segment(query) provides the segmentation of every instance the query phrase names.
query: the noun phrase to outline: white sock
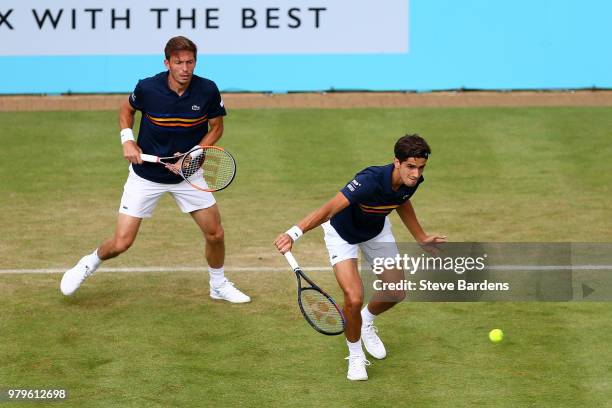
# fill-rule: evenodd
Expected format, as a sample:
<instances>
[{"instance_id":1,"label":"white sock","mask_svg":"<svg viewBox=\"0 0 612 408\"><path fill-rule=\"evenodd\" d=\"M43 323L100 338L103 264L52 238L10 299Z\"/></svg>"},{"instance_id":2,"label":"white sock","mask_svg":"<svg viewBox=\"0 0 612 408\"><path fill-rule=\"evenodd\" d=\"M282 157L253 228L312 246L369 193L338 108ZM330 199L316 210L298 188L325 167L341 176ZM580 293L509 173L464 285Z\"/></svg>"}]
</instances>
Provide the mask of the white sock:
<instances>
[{"instance_id":1,"label":"white sock","mask_svg":"<svg viewBox=\"0 0 612 408\"><path fill-rule=\"evenodd\" d=\"M369 310L367 305L362 309L361 313L362 321L362 326L366 326L371 324L373 323L376 316L372 314Z\"/></svg>"},{"instance_id":2,"label":"white sock","mask_svg":"<svg viewBox=\"0 0 612 408\"><path fill-rule=\"evenodd\" d=\"M90 265L94 270L97 269L102 262L98 255L98 250L96 247L96 249L93 253L89 255L89 261Z\"/></svg>"},{"instance_id":3,"label":"white sock","mask_svg":"<svg viewBox=\"0 0 612 408\"><path fill-rule=\"evenodd\" d=\"M210 267L208 268L210 281L209 281L211 286L216 287L221 285L225 279L224 272L224 267L218 268L214 268Z\"/></svg>"},{"instance_id":4,"label":"white sock","mask_svg":"<svg viewBox=\"0 0 612 408\"><path fill-rule=\"evenodd\" d=\"M352 356L363 356L364 354L361 343L360 339L356 340L358 341L354 343L351 343L347 338L346 342L349 349L349 355Z\"/></svg>"}]
</instances>

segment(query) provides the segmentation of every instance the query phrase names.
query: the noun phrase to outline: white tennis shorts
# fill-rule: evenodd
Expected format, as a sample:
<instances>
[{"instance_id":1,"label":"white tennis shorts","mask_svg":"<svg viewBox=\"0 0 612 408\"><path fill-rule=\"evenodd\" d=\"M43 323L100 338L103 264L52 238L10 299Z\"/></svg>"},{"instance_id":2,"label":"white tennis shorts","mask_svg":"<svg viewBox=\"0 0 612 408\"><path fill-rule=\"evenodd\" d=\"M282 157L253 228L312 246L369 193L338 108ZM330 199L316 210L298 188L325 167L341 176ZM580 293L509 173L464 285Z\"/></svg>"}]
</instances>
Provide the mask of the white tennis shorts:
<instances>
[{"instance_id":1,"label":"white tennis shorts","mask_svg":"<svg viewBox=\"0 0 612 408\"><path fill-rule=\"evenodd\" d=\"M130 166L128 178L124 186L124 190L119 209L119 212L128 215L139 218L148 218L152 216L153 211L162 195L167 192L171 194L183 213L188 213L213 206L216 202L212 193L195 189L190 184L185 181L177 184L166 184L153 182L145 179L137 175ZM200 171L190 178L190 181L202 186L207 186Z\"/></svg>"},{"instance_id":2,"label":"white tennis shorts","mask_svg":"<svg viewBox=\"0 0 612 408\"><path fill-rule=\"evenodd\" d=\"M382 231L375 237L367 241L357 244L351 244L344 240L333 227L329 221L322 224L325 242L328 250L330 262L332 266L339 262L349 259L358 259L358 249L362 250L365 260L371 265L375 257L387 257L394 258L398 253L397 245L391 229L391 224L388 218L386 218Z\"/></svg>"}]
</instances>

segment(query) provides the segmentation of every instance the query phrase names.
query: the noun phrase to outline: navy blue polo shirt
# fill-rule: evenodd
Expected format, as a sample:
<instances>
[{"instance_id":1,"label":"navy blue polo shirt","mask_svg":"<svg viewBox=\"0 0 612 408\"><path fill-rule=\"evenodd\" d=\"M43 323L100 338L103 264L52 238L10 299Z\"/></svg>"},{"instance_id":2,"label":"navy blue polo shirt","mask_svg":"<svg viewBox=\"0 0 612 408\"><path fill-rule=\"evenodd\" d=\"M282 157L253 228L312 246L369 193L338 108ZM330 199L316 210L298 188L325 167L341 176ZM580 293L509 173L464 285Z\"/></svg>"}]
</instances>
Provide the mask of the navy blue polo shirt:
<instances>
[{"instance_id":1,"label":"navy blue polo shirt","mask_svg":"<svg viewBox=\"0 0 612 408\"><path fill-rule=\"evenodd\" d=\"M397 191L392 190L391 178L394 165L390 164L383 166L371 166L356 174L354 178L340 191L349 201L350 205L332 217L330 221L332 226L344 240L351 244L356 244L372 239L382 231L386 216L409 199L416 191L418 187L425 179L421 176L415 186L411 187L402 184Z\"/></svg>"},{"instance_id":2,"label":"navy blue polo shirt","mask_svg":"<svg viewBox=\"0 0 612 408\"><path fill-rule=\"evenodd\" d=\"M144 153L163 157L172 156L177 152L186 152L200 142L208 131L208 120L220 116L225 116L226 112L218 88L213 81L194 75L187 90L180 96L168 87L168 71L140 80L129 99L131 106L142 113L137 143ZM141 177L154 182L172 184L180 183L183 179L167 170L164 166L154 163L144 163L140 165L132 164L134 172Z\"/></svg>"}]
</instances>

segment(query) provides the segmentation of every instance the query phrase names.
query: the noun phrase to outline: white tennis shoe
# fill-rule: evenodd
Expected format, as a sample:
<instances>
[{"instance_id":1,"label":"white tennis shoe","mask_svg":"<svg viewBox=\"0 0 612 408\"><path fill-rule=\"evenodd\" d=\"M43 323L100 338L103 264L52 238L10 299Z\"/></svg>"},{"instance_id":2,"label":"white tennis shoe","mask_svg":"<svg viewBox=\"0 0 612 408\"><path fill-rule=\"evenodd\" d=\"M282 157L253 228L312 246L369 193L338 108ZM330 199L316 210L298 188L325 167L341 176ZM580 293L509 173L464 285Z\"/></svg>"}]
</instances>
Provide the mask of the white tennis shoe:
<instances>
[{"instance_id":1,"label":"white tennis shoe","mask_svg":"<svg viewBox=\"0 0 612 408\"><path fill-rule=\"evenodd\" d=\"M383 343L377 334L378 330L372 323L366 325L362 325L361 332L361 339L367 352L373 357L377 359L384 359L386 356L386 351L385 347Z\"/></svg>"},{"instance_id":2,"label":"white tennis shoe","mask_svg":"<svg viewBox=\"0 0 612 408\"><path fill-rule=\"evenodd\" d=\"M369 366L371 364L365 357L365 355L357 355L356 356L350 355L344 359L349 361L348 365L348 369L347 378L352 381L364 381L368 379L368 375L367 373L366 366Z\"/></svg>"},{"instance_id":3,"label":"white tennis shoe","mask_svg":"<svg viewBox=\"0 0 612 408\"><path fill-rule=\"evenodd\" d=\"M251 301L251 298L245 294L235 287L233 283L226 279L219 285L215 286L210 285L210 297L217 300L224 300L233 303L247 303Z\"/></svg>"},{"instance_id":4,"label":"white tennis shoe","mask_svg":"<svg viewBox=\"0 0 612 408\"><path fill-rule=\"evenodd\" d=\"M97 268L90 265L88 262L90 254L82 258L75 266L64 273L60 285L60 289L63 294L67 296L71 295L79 288L83 281L93 273L94 273Z\"/></svg>"}]
</instances>

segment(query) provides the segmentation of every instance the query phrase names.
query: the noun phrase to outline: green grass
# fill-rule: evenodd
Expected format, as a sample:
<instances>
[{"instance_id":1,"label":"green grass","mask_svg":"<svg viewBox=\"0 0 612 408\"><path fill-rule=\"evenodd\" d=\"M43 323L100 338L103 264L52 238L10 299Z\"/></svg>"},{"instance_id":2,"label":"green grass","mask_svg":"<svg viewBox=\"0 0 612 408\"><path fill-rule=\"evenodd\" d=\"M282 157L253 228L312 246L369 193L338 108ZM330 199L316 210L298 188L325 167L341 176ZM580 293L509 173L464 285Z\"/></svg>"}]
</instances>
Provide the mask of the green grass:
<instances>
[{"instance_id":1,"label":"green grass","mask_svg":"<svg viewBox=\"0 0 612 408\"><path fill-rule=\"evenodd\" d=\"M251 305L231 305L210 301L206 277L202 273L95 274L72 299L59 296L59 275L0 275L0 387L19 386L68 387L70 400L57 406L466 406L610 406L612 367L608 341L612 313L607 303L405 303L390 311L378 323L389 352L388 360L373 362L368 383L352 384L345 379L344 340L317 335L302 321L295 305L292 273L233 273L232 278L254 298ZM434 151L425 174L426 180L412 201L425 229L448 234L452 241L610 242L612 238L610 112L607 108L485 108L477 109L231 110L222 144L235 154L239 167L235 184L218 195L227 236L228 266L284 266L271 244L276 236L330 197L362 167L390 162L393 142L405 132L418 132L428 139ZM112 233L127 166L121 156L115 112L31 113L0 113L2 160L0 167L0 268L67 268ZM183 215L168 197L144 223L133 249L104 266L204 266L200 233L189 217ZM320 230L302 238L294 253L307 265L325 265L326 257ZM494 327L502 327L507 337L499 346L488 343L487 332ZM396 238L409 241L409 235L394 216ZM330 273L313 274L327 287L336 288Z\"/></svg>"},{"instance_id":2,"label":"green grass","mask_svg":"<svg viewBox=\"0 0 612 408\"><path fill-rule=\"evenodd\" d=\"M233 277L254 296L252 305L229 305L209 300L204 276L195 273L109 274L96 275L72 298L60 298L57 291L57 276L10 275L2 277L2 351L0 355L0 386L57 386L71 390L66 406L124 406L128 407L205 406L419 406L605 406L612 391L609 340L597 332L608 330L610 313L608 304L567 304L503 303L485 304L403 303L379 321L389 353L388 359L374 362L369 371L371 379L367 383L351 384L345 379L344 340L316 335L301 318L293 304L293 277L289 274L257 273ZM507 338L499 345L489 343L486 332L493 327L503 327ZM328 286L333 285L330 274L314 272L312 276Z\"/></svg>"}]
</instances>

